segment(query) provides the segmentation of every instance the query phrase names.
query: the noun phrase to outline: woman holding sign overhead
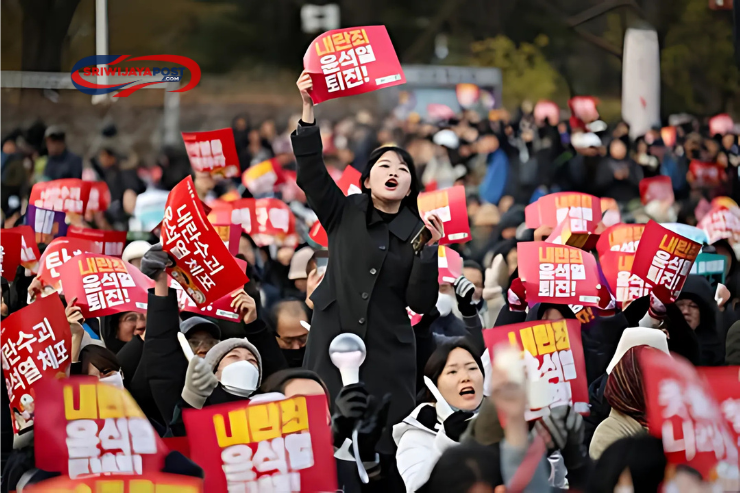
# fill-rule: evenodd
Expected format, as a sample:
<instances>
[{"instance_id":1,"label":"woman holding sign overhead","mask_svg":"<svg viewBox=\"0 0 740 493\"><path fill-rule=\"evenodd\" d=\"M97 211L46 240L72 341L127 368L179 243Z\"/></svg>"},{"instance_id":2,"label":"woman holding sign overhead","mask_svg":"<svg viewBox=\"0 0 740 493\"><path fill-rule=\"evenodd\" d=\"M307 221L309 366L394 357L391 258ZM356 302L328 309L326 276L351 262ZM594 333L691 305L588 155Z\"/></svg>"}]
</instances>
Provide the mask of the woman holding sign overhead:
<instances>
[{"instance_id":1,"label":"woman holding sign overhead","mask_svg":"<svg viewBox=\"0 0 740 493\"><path fill-rule=\"evenodd\" d=\"M415 406L416 361L414 333L405 307L424 314L435 306L438 290L437 243L443 235L442 222L434 214L425 219L419 217L417 198L420 186L410 154L398 147L383 147L372 152L361 178L362 193L345 197L328 173L322 158L322 144L319 129L315 124L313 103L309 93L313 86L310 75L304 71L297 83L303 102L302 119L291 139L298 166L297 182L306 194L308 203L329 235L329 261L325 277L310 297L315 307L303 367L316 371L326 383L334 400L342 386L340 374L330 361L328 351L331 342L339 333L350 332L363 338L367 349L367 357L360 370L360 378L369 394L380 400L389 391L392 395L388 426L377 452L390 455L395 451L390 435L392 425L401 421Z\"/></svg>"}]
</instances>

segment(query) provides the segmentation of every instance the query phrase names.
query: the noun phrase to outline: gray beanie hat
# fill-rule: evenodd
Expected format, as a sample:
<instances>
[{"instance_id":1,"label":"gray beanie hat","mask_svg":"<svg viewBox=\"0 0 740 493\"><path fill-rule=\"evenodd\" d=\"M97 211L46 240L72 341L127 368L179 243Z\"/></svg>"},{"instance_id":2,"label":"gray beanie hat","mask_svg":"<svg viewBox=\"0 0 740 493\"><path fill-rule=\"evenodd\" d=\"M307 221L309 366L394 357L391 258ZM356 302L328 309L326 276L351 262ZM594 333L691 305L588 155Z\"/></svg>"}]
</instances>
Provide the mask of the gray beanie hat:
<instances>
[{"instance_id":1,"label":"gray beanie hat","mask_svg":"<svg viewBox=\"0 0 740 493\"><path fill-rule=\"evenodd\" d=\"M213 371L215 372L221 360L233 349L241 347L246 349L253 353L256 358L258 363L259 376L258 389L261 384L262 378L262 361L260 353L254 345L245 338L230 338L220 342L211 348L205 356L205 362L210 365Z\"/></svg>"}]
</instances>

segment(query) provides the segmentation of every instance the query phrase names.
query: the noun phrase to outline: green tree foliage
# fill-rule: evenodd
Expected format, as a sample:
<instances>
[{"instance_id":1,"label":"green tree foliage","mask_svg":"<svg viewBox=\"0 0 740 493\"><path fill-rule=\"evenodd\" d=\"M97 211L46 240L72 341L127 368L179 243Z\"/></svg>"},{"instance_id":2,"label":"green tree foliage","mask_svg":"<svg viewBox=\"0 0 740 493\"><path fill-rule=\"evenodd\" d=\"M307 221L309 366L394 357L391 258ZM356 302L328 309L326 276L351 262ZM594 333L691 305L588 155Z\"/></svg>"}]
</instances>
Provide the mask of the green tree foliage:
<instances>
[{"instance_id":1,"label":"green tree foliage","mask_svg":"<svg viewBox=\"0 0 740 493\"><path fill-rule=\"evenodd\" d=\"M724 111L731 101L740 99L740 72L733 57L732 30L731 14L726 11L713 11L708 8L706 0L685 0L676 6L683 10L680 19L668 29L661 55L661 75L663 90L663 113L685 111L697 114L711 114Z\"/></svg>"},{"instance_id":2,"label":"green tree foliage","mask_svg":"<svg viewBox=\"0 0 740 493\"><path fill-rule=\"evenodd\" d=\"M471 45L472 57L471 63L475 65L501 68L503 79L503 102L506 107L513 108L517 107L526 99L533 101L541 99L551 99L562 104L567 98L564 81L560 75L549 63L542 52L542 48L548 44L548 38L544 35L537 36L533 43L522 42L518 46L506 36L500 35L495 37L476 42Z\"/></svg>"}]
</instances>

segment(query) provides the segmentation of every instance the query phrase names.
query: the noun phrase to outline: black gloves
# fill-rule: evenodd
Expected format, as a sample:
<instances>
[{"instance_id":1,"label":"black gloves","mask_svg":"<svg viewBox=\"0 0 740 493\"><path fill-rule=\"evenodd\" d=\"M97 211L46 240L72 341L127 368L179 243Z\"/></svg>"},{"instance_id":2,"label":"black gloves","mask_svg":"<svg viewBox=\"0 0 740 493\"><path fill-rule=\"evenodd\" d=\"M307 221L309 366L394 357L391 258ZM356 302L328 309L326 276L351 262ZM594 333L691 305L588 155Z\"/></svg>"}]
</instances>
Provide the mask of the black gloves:
<instances>
[{"instance_id":1,"label":"black gloves","mask_svg":"<svg viewBox=\"0 0 740 493\"><path fill-rule=\"evenodd\" d=\"M460 437L467 428L470 420L474 415L474 413L465 411L457 411L447 417L443 423L445 433L448 437L456 442L460 442Z\"/></svg>"},{"instance_id":2,"label":"black gloves","mask_svg":"<svg viewBox=\"0 0 740 493\"><path fill-rule=\"evenodd\" d=\"M168 254L162 250L162 244L159 243L152 246L143 256L141 262L141 272L154 280L166 267L170 266L172 262Z\"/></svg>"},{"instance_id":3,"label":"black gloves","mask_svg":"<svg viewBox=\"0 0 740 493\"><path fill-rule=\"evenodd\" d=\"M363 382L342 387L335 401L335 411L332 417L332 429L335 447L341 447L346 439L351 439L353 430L359 422L358 437L358 444L361 459L366 462L371 462L375 460L375 448L386 426L390 403L390 394L386 394L381 401L368 394Z\"/></svg>"},{"instance_id":4,"label":"black gloves","mask_svg":"<svg viewBox=\"0 0 740 493\"><path fill-rule=\"evenodd\" d=\"M467 279L462 275L455 280L454 286L459 310L462 315L466 317L477 315L477 310L472 299L475 289L475 287L472 282Z\"/></svg>"},{"instance_id":5,"label":"black gloves","mask_svg":"<svg viewBox=\"0 0 740 493\"><path fill-rule=\"evenodd\" d=\"M586 458L585 449L582 445L584 441L584 422L582 416L570 406L565 405L551 408L549 415L536 422L535 426L540 432L543 427L548 432L551 439L547 446L552 453L556 448L560 450L567 468L571 469L579 467Z\"/></svg>"}]
</instances>

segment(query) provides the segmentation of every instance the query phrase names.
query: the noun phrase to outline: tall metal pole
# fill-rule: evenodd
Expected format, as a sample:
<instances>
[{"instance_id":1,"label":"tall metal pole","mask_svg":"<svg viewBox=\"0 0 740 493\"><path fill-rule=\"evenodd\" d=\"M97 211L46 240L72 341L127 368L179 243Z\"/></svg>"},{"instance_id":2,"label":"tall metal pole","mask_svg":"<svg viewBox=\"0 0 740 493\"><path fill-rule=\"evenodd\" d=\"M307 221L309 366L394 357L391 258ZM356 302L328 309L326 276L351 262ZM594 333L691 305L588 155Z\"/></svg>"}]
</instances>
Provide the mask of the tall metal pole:
<instances>
[{"instance_id":1,"label":"tall metal pole","mask_svg":"<svg viewBox=\"0 0 740 493\"><path fill-rule=\"evenodd\" d=\"M107 0L95 0L96 27L95 31L96 35L96 55L108 55L108 27ZM92 102L94 104L107 100L109 95L93 95ZM108 84L108 75L97 75L97 84ZM105 65L98 65L98 68L102 68Z\"/></svg>"}]
</instances>

